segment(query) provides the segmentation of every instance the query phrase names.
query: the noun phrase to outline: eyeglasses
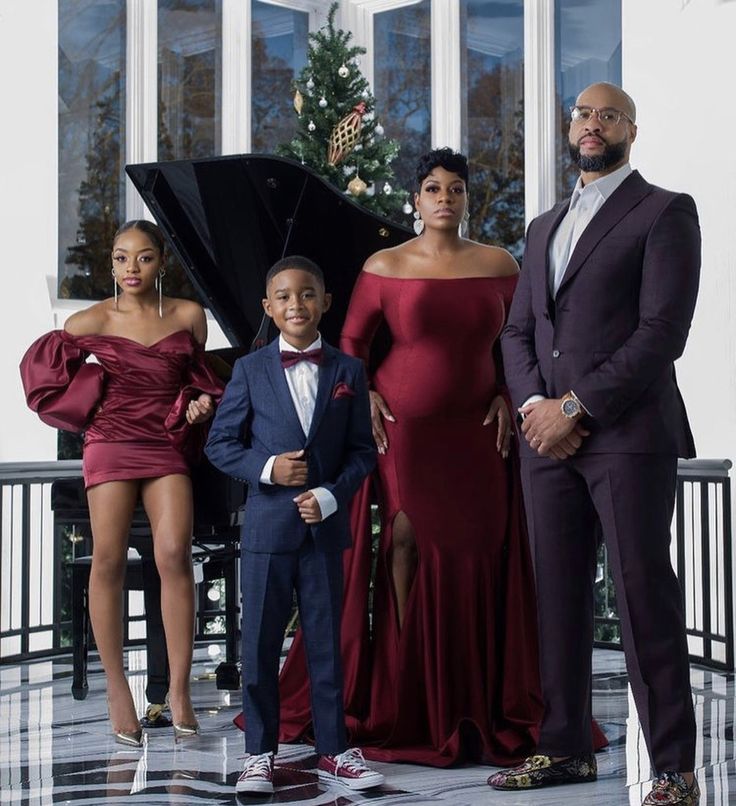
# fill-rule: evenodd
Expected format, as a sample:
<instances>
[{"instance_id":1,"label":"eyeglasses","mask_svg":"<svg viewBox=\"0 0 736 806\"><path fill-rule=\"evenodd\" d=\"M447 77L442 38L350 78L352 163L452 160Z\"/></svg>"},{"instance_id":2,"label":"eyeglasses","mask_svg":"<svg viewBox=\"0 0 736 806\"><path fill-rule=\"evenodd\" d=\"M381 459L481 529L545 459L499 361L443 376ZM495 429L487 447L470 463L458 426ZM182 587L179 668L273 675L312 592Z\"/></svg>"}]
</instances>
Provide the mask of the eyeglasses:
<instances>
[{"instance_id":1,"label":"eyeglasses","mask_svg":"<svg viewBox=\"0 0 736 806\"><path fill-rule=\"evenodd\" d=\"M617 125L623 117L633 124L633 122L627 114L613 108L604 108L600 109L584 106L574 106L570 108L571 119L573 123L586 123L596 114L600 123L602 126Z\"/></svg>"}]
</instances>

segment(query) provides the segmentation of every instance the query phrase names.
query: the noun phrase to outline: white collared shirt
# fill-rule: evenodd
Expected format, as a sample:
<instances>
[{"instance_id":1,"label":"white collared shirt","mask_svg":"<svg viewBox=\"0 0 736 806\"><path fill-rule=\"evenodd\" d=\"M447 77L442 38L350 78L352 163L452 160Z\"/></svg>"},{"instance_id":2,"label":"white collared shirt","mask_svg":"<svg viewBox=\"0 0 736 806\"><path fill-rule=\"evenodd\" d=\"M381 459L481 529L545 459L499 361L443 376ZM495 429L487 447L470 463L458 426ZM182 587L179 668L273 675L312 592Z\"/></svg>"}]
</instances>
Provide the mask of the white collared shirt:
<instances>
[{"instance_id":1,"label":"white collared shirt","mask_svg":"<svg viewBox=\"0 0 736 806\"><path fill-rule=\"evenodd\" d=\"M553 236L549 246L549 284L551 296L554 300L565 273L569 260L582 233L605 202L620 185L632 172L631 165L627 162L615 171L583 186L581 175L578 179L572 194L568 210ZM522 408L531 403L546 399L541 395L532 395L523 403ZM584 403L580 401L585 411L590 414Z\"/></svg>"},{"instance_id":2,"label":"white collared shirt","mask_svg":"<svg viewBox=\"0 0 736 806\"><path fill-rule=\"evenodd\" d=\"M549 283L551 295L554 300L560 286L570 258L580 237L590 222L605 202L619 186L632 172L631 165L627 162L615 171L585 185L582 184L582 177L579 177L572 194L568 210L552 238L549 247Z\"/></svg>"},{"instance_id":3,"label":"white collared shirt","mask_svg":"<svg viewBox=\"0 0 736 806\"><path fill-rule=\"evenodd\" d=\"M285 374L292 401L305 436L309 434L315 408L320 367L311 361L303 360L283 370ZM333 494L324 487L318 487L311 490L318 502L324 520L337 510L337 502ZM304 350L299 350L288 343L282 334L279 334L279 351L303 352L322 348L321 335ZM270 457L264 466L260 479L261 483L273 485L271 477L274 462L277 457L275 455Z\"/></svg>"}]
</instances>

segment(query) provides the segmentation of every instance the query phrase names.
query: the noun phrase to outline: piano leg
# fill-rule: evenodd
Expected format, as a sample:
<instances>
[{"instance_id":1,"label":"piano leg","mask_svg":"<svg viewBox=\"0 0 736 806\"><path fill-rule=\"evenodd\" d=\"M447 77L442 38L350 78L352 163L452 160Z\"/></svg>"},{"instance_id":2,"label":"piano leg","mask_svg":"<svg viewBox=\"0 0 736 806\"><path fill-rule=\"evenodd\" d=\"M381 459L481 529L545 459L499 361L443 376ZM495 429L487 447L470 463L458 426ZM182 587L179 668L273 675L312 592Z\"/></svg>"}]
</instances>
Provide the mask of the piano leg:
<instances>
[{"instance_id":1,"label":"piano leg","mask_svg":"<svg viewBox=\"0 0 736 806\"><path fill-rule=\"evenodd\" d=\"M219 664L215 671L216 675L216 686L218 690L239 690L241 683L241 677L238 663L240 640L240 628L238 598L238 582L237 565L238 551L234 550L222 563L222 572L225 584L226 657L225 661Z\"/></svg>"},{"instance_id":2,"label":"piano leg","mask_svg":"<svg viewBox=\"0 0 736 806\"><path fill-rule=\"evenodd\" d=\"M161 582L153 557L147 554L142 557L144 601L146 617L147 678L146 697L151 704L164 704L169 688L169 667L161 609Z\"/></svg>"},{"instance_id":3,"label":"piano leg","mask_svg":"<svg viewBox=\"0 0 736 806\"><path fill-rule=\"evenodd\" d=\"M73 650L73 673L72 692L74 700L84 700L88 693L87 670L87 661L89 638L88 589L91 561L91 557L79 557L72 564L72 628Z\"/></svg>"}]
</instances>

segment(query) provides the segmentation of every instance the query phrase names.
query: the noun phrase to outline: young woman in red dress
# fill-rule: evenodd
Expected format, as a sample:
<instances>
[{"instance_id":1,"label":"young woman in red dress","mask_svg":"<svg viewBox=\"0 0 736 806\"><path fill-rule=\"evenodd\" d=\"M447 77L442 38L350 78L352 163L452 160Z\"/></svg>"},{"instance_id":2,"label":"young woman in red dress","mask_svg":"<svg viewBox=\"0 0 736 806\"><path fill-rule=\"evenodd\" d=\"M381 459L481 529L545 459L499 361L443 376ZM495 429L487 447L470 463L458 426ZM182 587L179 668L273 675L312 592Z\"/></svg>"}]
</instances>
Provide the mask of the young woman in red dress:
<instances>
[{"instance_id":1,"label":"young woman in red dress","mask_svg":"<svg viewBox=\"0 0 736 806\"><path fill-rule=\"evenodd\" d=\"M97 646L106 675L108 706L116 742L132 747L142 746L142 732L124 670L121 598L127 558L128 533L135 505L140 497L152 527L155 560L161 577L161 601L170 671L169 702L177 738L199 732L189 689L193 645L194 589L191 556L192 512L190 465L201 450L205 435L201 425L211 418L223 386L204 361L203 348L207 336L204 310L195 302L163 296L161 290L166 261L163 236L156 225L143 220L125 223L116 233L110 256L115 295L69 317L63 329L44 335L29 348L20 367L29 406L46 422L55 427L84 432L83 470L93 532L93 555L89 586L89 609ZM92 354L98 363L86 362Z\"/></svg>"}]
</instances>

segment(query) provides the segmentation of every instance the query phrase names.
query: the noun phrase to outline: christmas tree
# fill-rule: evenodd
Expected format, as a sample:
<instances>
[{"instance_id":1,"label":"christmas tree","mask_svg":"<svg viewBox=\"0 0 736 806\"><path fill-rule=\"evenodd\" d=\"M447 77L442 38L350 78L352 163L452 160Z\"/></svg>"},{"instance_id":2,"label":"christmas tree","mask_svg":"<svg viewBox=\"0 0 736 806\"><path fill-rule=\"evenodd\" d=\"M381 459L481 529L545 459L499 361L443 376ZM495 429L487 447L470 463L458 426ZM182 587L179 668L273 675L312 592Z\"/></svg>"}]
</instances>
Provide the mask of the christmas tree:
<instances>
[{"instance_id":1,"label":"christmas tree","mask_svg":"<svg viewBox=\"0 0 736 806\"><path fill-rule=\"evenodd\" d=\"M408 223L412 212L407 192L397 186L391 164L399 152L399 143L385 137L383 128L375 115L375 100L359 67L359 57L366 52L362 47L348 45L353 34L334 28L334 18L339 3L330 6L327 25L309 36L308 63L295 81L294 106L298 119L296 136L290 142L277 147L277 154L297 160L310 167L336 187L373 212L384 215L400 223Z\"/></svg>"}]
</instances>

